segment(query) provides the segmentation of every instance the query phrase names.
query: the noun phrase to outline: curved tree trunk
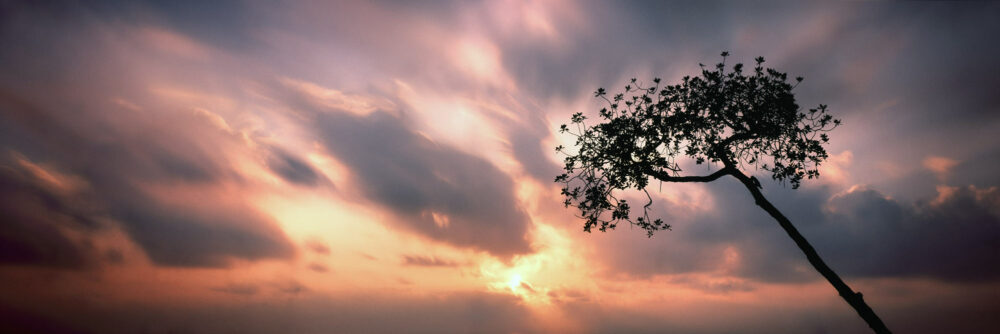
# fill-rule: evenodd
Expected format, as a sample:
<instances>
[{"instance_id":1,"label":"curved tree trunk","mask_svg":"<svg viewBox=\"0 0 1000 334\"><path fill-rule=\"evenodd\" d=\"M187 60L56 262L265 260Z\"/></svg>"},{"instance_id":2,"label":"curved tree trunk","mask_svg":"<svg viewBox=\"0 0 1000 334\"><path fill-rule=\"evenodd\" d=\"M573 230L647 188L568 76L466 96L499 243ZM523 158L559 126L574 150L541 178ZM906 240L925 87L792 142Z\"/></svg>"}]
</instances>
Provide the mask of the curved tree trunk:
<instances>
[{"instance_id":1,"label":"curved tree trunk","mask_svg":"<svg viewBox=\"0 0 1000 334\"><path fill-rule=\"evenodd\" d=\"M860 292L854 292L832 269L828 267L815 250L784 215L765 198L759 188L759 183L738 171L733 171L731 174L738 179L751 193L757 204L773 217L794 241L807 258L810 264L825 278L831 283L845 301L857 311L858 315L862 317L873 331L877 333L891 333L884 323L864 301Z\"/></svg>"}]
</instances>

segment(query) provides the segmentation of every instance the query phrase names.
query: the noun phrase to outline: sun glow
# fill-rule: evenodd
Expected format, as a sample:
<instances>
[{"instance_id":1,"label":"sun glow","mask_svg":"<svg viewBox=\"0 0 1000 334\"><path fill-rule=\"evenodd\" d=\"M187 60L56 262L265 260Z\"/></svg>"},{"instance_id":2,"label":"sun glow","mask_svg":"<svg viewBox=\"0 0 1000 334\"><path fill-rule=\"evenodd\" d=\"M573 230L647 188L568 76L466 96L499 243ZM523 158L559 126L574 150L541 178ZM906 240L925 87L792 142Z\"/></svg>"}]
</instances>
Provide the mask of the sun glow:
<instances>
[{"instance_id":1,"label":"sun glow","mask_svg":"<svg viewBox=\"0 0 1000 334\"><path fill-rule=\"evenodd\" d=\"M522 278L520 274L513 274L508 282L508 286L509 286L512 292L516 292L518 287L520 286L522 282Z\"/></svg>"}]
</instances>

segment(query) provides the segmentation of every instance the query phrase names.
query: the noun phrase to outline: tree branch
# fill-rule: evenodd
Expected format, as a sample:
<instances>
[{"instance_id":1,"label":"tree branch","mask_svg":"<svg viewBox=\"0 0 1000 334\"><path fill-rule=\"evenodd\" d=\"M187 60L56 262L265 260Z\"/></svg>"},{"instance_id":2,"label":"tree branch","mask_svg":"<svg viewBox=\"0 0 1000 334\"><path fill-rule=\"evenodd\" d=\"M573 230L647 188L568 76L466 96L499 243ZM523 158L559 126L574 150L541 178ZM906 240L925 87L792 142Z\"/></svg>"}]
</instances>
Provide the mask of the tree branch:
<instances>
[{"instance_id":1,"label":"tree branch","mask_svg":"<svg viewBox=\"0 0 1000 334\"><path fill-rule=\"evenodd\" d=\"M711 152L714 154L728 166L732 165L735 163L730 160L726 152L731 152L727 149L729 145L737 141L748 140L754 138L756 136L746 132L742 132L733 135L721 141L717 144L712 146Z\"/></svg>"},{"instance_id":2,"label":"tree branch","mask_svg":"<svg viewBox=\"0 0 1000 334\"><path fill-rule=\"evenodd\" d=\"M669 172L652 170L647 172L647 174L661 181L668 182L711 182L723 176L732 174L735 170L729 167L726 167L706 176L673 176L668 173Z\"/></svg>"}]
</instances>

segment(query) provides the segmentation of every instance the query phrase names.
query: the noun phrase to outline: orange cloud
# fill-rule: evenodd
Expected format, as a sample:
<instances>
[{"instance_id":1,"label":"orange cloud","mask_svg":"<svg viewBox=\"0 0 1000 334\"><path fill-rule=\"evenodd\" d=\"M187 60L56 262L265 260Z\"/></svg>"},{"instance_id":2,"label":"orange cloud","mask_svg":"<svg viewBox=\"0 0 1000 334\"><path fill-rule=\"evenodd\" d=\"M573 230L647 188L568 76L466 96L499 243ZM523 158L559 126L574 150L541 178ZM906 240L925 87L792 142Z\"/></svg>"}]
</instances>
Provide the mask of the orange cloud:
<instances>
[{"instance_id":1,"label":"orange cloud","mask_svg":"<svg viewBox=\"0 0 1000 334\"><path fill-rule=\"evenodd\" d=\"M938 156L927 156L922 162L923 166L936 174L939 179L945 179L953 168L959 164L959 161L950 158Z\"/></svg>"}]
</instances>

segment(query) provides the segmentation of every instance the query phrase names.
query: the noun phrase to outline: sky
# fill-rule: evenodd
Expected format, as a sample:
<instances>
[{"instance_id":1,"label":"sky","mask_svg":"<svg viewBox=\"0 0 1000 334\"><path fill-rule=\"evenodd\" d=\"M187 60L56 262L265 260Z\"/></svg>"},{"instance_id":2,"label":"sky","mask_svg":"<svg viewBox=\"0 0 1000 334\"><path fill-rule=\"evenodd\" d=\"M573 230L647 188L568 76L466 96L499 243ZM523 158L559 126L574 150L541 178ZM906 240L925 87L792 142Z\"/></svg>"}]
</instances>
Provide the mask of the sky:
<instances>
[{"instance_id":1,"label":"sky","mask_svg":"<svg viewBox=\"0 0 1000 334\"><path fill-rule=\"evenodd\" d=\"M800 106L826 105L844 124L833 131L821 177L796 189L764 180L764 192L894 331L901 333L1000 332L1000 176L996 173L1000 158L1000 44L1000 4L973 2L660 2L502 1L214 1L0 2L0 290L0 331L51 333L664 333L866 333L868 327L807 262L792 242L732 177L705 184L655 184L653 212L674 227L649 237L639 227L587 234L573 210L564 207L555 178L563 165L554 148L574 140L556 130L574 113L594 114L603 104L592 93L601 86L617 92L628 80L677 82L730 52L727 62L751 63L758 55L779 71L806 78L793 90Z\"/></svg>"}]
</instances>

